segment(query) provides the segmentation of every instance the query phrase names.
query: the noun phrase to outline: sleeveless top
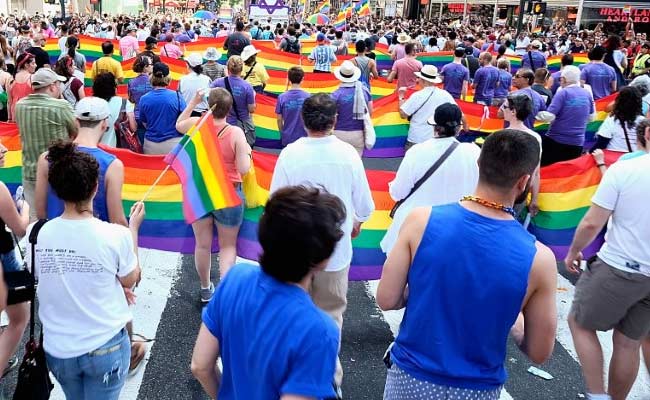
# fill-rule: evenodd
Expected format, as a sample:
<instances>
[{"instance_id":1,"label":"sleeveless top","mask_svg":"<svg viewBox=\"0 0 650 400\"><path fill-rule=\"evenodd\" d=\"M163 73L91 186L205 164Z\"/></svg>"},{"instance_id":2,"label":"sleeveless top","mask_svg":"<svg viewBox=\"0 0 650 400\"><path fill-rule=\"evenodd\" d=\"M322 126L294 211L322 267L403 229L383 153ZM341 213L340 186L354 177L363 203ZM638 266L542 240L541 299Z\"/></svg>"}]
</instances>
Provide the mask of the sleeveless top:
<instances>
[{"instance_id":1,"label":"sleeveless top","mask_svg":"<svg viewBox=\"0 0 650 400\"><path fill-rule=\"evenodd\" d=\"M457 202L446 205L432 207L430 217L408 273L409 295L399 333L391 350L391 359L402 369L417 379L440 385L477 390L494 390L504 384L507 375L504 366L508 334L519 313L527 289L528 277L536 251L535 240L516 220L498 220L486 217L466 209Z\"/></svg>"},{"instance_id":2,"label":"sleeveless top","mask_svg":"<svg viewBox=\"0 0 650 400\"><path fill-rule=\"evenodd\" d=\"M354 59L358 67L361 71L361 75L359 80L367 87L370 88L370 71L369 67L370 59L365 56L356 56Z\"/></svg>"},{"instance_id":3,"label":"sleeveless top","mask_svg":"<svg viewBox=\"0 0 650 400\"><path fill-rule=\"evenodd\" d=\"M5 254L14 250L14 244L13 239L11 235L7 230L5 222L0 217L0 254Z\"/></svg>"},{"instance_id":4,"label":"sleeveless top","mask_svg":"<svg viewBox=\"0 0 650 400\"><path fill-rule=\"evenodd\" d=\"M237 168L236 163L236 155L232 132L233 132L233 126L228 124L222 125L215 125L212 114L206 120L210 131L218 142L227 178L233 183L242 183L242 177ZM221 136L217 136L220 132Z\"/></svg>"},{"instance_id":5,"label":"sleeveless top","mask_svg":"<svg viewBox=\"0 0 650 400\"><path fill-rule=\"evenodd\" d=\"M31 84L31 76L30 80L26 82L14 82L10 89L10 95L11 99L10 106L10 110L14 120L15 120L15 107L17 102L21 99L33 93L33 90Z\"/></svg>"},{"instance_id":6,"label":"sleeveless top","mask_svg":"<svg viewBox=\"0 0 650 400\"><path fill-rule=\"evenodd\" d=\"M106 184L105 180L106 172L110 165L117 157L101 149L78 146L78 150L82 151L95 157L99 164L99 178L98 189L93 202L93 206L94 216L103 221L110 222L109 218L106 195ZM52 219L61 215L64 210L64 203L55 193L52 188L48 184L47 201L47 218Z\"/></svg>"}]
</instances>

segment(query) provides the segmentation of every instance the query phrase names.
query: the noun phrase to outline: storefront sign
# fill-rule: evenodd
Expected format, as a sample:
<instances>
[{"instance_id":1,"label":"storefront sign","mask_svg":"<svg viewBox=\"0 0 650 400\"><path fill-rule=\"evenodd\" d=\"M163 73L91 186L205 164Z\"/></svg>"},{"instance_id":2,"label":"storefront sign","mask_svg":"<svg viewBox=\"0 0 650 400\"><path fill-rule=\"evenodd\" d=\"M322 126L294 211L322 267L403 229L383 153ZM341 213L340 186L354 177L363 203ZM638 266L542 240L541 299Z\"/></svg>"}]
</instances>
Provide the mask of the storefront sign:
<instances>
[{"instance_id":1,"label":"storefront sign","mask_svg":"<svg viewBox=\"0 0 650 400\"><path fill-rule=\"evenodd\" d=\"M449 2L448 7L449 12L454 13L464 13L464 8L465 4L463 3L450 3Z\"/></svg>"},{"instance_id":2,"label":"storefront sign","mask_svg":"<svg viewBox=\"0 0 650 400\"><path fill-rule=\"evenodd\" d=\"M650 9L636 9L634 8L627 10L623 8L599 8L599 14L602 19L611 22L626 22L631 19L635 23L650 23Z\"/></svg>"}]
</instances>

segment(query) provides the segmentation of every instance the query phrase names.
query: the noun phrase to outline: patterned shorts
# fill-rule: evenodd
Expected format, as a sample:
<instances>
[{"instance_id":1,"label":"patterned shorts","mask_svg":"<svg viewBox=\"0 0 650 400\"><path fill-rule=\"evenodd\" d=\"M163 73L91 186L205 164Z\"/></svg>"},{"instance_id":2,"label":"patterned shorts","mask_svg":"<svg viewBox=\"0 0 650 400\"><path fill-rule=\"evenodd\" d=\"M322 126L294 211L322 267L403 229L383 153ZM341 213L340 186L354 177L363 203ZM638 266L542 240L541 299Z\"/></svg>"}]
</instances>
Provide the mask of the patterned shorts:
<instances>
[{"instance_id":1,"label":"patterned shorts","mask_svg":"<svg viewBox=\"0 0 650 400\"><path fill-rule=\"evenodd\" d=\"M388 371L383 400L498 400L501 392L501 388L490 390L478 390L457 388L439 385L424 381L419 380L413 377L393 364Z\"/></svg>"}]
</instances>

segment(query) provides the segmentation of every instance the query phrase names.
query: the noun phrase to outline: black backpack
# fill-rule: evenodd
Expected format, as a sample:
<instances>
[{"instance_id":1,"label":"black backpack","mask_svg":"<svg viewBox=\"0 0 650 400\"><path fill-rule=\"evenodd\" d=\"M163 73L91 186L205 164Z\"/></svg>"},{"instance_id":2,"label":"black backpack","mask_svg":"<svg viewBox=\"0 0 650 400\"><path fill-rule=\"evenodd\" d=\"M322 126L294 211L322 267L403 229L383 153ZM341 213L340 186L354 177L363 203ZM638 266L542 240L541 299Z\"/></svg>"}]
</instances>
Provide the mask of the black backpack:
<instances>
[{"instance_id":1,"label":"black backpack","mask_svg":"<svg viewBox=\"0 0 650 400\"><path fill-rule=\"evenodd\" d=\"M286 52L297 54L300 54L300 47L298 39L291 41L288 39L285 40L287 41L286 48Z\"/></svg>"}]
</instances>

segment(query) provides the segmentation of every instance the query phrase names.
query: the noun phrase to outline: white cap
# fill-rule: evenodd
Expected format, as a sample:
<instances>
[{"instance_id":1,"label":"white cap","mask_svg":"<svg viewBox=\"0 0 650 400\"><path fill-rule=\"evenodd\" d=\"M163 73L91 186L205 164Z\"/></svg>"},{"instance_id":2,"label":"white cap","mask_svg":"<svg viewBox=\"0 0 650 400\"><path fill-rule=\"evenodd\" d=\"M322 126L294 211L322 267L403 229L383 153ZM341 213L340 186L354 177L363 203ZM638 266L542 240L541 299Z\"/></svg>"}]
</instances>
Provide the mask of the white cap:
<instances>
[{"instance_id":1,"label":"white cap","mask_svg":"<svg viewBox=\"0 0 650 400\"><path fill-rule=\"evenodd\" d=\"M74 114L77 119L87 121L100 121L106 119L110 114L110 110L107 101L98 97L88 96L78 101L75 106Z\"/></svg>"},{"instance_id":2,"label":"white cap","mask_svg":"<svg viewBox=\"0 0 650 400\"><path fill-rule=\"evenodd\" d=\"M197 52L193 52L188 56L186 60L189 66L191 67L195 67L203 64L203 58L201 54Z\"/></svg>"},{"instance_id":3,"label":"white cap","mask_svg":"<svg viewBox=\"0 0 650 400\"><path fill-rule=\"evenodd\" d=\"M33 74L31 79L33 88L38 89L43 88L52 84L57 81L65 82L67 79L64 77L55 73L52 69L48 68L41 68Z\"/></svg>"}]
</instances>

